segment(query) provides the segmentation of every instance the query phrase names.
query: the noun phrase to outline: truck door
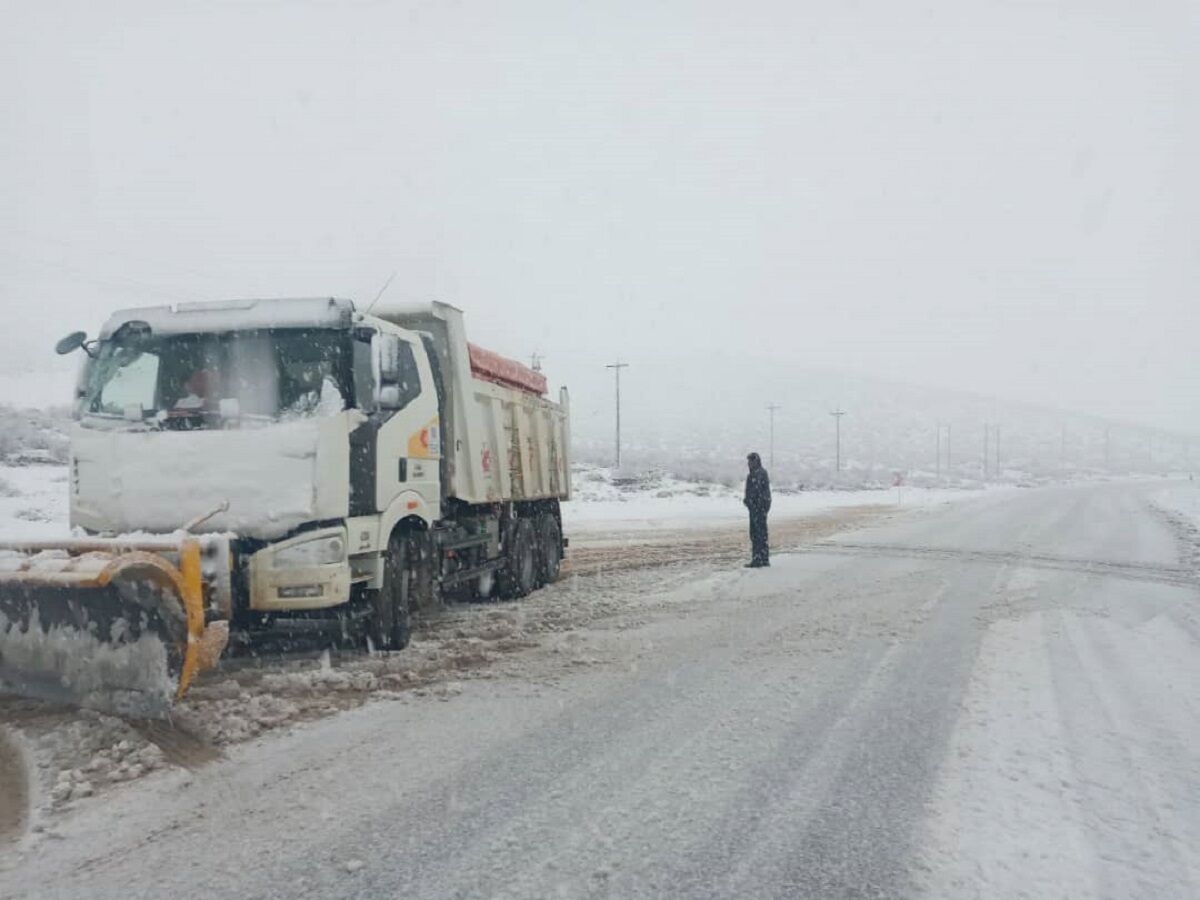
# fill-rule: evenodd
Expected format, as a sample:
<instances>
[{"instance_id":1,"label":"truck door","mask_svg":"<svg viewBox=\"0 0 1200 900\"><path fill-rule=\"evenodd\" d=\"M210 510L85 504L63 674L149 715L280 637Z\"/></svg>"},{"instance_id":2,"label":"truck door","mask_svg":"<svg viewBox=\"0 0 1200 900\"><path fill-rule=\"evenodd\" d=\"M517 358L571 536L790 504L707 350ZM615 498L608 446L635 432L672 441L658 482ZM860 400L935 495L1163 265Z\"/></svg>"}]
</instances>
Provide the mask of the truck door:
<instances>
[{"instance_id":1,"label":"truck door","mask_svg":"<svg viewBox=\"0 0 1200 900\"><path fill-rule=\"evenodd\" d=\"M423 346L394 334L381 334L380 339L380 406L388 418L380 429L377 453L377 485L379 509L383 511L399 493L410 490L419 493L434 519L440 517L440 461L442 454L441 430L437 394L430 365Z\"/></svg>"}]
</instances>

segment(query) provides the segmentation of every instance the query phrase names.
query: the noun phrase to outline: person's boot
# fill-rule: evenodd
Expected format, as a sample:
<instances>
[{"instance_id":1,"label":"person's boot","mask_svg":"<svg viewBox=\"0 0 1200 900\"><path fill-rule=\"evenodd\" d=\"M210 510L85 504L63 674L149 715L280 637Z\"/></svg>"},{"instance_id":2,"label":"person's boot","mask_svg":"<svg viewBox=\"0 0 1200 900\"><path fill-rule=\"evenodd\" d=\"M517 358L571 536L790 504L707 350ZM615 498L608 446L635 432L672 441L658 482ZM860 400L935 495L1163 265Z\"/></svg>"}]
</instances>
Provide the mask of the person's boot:
<instances>
[{"instance_id":1,"label":"person's boot","mask_svg":"<svg viewBox=\"0 0 1200 900\"><path fill-rule=\"evenodd\" d=\"M743 565L746 568L755 568L762 567L763 565L762 561L755 559Z\"/></svg>"}]
</instances>

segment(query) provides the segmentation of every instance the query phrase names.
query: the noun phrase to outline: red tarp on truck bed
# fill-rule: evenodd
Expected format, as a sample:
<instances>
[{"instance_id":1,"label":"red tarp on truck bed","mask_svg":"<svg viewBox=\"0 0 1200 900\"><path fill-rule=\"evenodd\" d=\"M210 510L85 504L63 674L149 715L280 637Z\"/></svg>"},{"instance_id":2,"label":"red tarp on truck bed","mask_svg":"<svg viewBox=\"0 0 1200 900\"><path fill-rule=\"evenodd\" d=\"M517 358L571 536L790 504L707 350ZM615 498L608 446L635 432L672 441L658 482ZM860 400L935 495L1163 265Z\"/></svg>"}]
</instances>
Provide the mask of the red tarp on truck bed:
<instances>
[{"instance_id":1,"label":"red tarp on truck bed","mask_svg":"<svg viewBox=\"0 0 1200 900\"><path fill-rule=\"evenodd\" d=\"M539 395L545 394L547 390L547 380L545 376L517 362L468 342L470 364L472 373L475 377L511 388Z\"/></svg>"}]
</instances>

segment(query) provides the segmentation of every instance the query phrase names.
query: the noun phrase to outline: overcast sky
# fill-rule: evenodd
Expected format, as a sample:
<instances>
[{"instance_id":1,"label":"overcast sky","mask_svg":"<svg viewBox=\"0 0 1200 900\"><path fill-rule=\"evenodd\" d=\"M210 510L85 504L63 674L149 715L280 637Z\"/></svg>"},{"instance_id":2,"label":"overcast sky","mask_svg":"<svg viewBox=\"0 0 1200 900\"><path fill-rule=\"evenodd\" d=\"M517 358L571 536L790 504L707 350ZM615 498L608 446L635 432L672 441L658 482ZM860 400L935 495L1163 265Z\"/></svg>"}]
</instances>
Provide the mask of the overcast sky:
<instances>
[{"instance_id":1,"label":"overcast sky","mask_svg":"<svg viewBox=\"0 0 1200 900\"><path fill-rule=\"evenodd\" d=\"M394 269L391 299L440 297L464 308L477 341L518 356L542 350L553 380L578 380L613 359L730 358L790 362L1049 403L1171 428L1200 431L1200 303L1200 34L1195 3L1099 0L975 2L445 2L331 3L5 2L0 40L0 400L47 402L64 397L67 367L49 353L54 339L77 326L94 332L108 308L191 299L330 294L368 300Z\"/></svg>"}]
</instances>

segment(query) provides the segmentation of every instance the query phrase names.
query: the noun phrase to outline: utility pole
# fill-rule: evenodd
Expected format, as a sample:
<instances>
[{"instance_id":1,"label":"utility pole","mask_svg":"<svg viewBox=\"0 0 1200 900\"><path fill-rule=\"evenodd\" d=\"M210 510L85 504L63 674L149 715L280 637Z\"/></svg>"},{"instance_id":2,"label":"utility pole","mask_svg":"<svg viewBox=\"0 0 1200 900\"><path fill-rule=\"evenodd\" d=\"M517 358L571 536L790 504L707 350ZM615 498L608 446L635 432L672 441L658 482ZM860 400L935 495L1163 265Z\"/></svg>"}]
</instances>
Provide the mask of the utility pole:
<instances>
[{"instance_id":1,"label":"utility pole","mask_svg":"<svg viewBox=\"0 0 1200 900\"><path fill-rule=\"evenodd\" d=\"M769 411L770 423L769 460L772 473L775 467L774 449L775 441L775 412L782 407L770 402L765 408Z\"/></svg>"},{"instance_id":2,"label":"utility pole","mask_svg":"<svg viewBox=\"0 0 1200 900\"><path fill-rule=\"evenodd\" d=\"M839 474L841 469L840 456L840 419L845 413L840 409L835 411L831 411L830 415L834 417L835 421L835 471Z\"/></svg>"},{"instance_id":3,"label":"utility pole","mask_svg":"<svg viewBox=\"0 0 1200 900\"><path fill-rule=\"evenodd\" d=\"M983 479L986 481L989 469L989 424L985 421L984 425L983 446Z\"/></svg>"},{"instance_id":4,"label":"utility pole","mask_svg":"<svg viewBox=\"0 0 1200 900\"><path fill-rule=\"evenodd\" d=\"M942 469L941 463L942 459L941 453L942 451L942 434L943 424L939 421L936 428L936 476L940 480ZM946 469L948 475L951 468L951 424L945 424L946 438Z\"/></svg>"},{"instance_id":5,"label":"utility pole","mask_svg":"<svg viewBox=\"0 0 1200 900\"><path fill-rule=\"evenodd\" d=\"M941 434L942 424L939 420L936 424L936 431L935 442L936 446L935 469L936 480L940 481L941 473Z\"/></svg>"},{"instance_id":6,"label":"utility pole","mask_svg":"<svg viewBox=\"0 0 1200 900\"><path fill-rule=\"evenodd\" d=\"M616 399L616 428L615 447L616 469L620 470L621 464L621 430L620 421L620 374L621 370L630 364L618 362L606 365L607 368L613 369L615 373Z\"/></svg>"}]
</instances>

